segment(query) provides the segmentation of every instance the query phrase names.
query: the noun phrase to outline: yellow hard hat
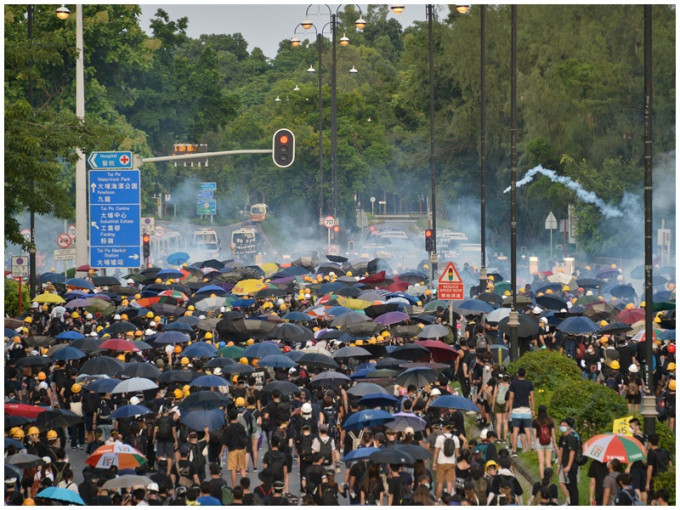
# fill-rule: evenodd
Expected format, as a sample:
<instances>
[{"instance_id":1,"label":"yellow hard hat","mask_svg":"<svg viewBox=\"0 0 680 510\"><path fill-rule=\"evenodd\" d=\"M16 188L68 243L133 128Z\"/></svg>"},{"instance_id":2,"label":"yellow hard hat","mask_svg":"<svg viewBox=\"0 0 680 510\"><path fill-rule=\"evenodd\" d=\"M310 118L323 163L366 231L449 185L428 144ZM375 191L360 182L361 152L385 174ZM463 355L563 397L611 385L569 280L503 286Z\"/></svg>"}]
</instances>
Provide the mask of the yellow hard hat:
<instances>
[{"instance_id":1,"label":"yellow hard hat","mask_svg":"<svg viewBox=\"0 0 680 510\"><path fill-rule=\"evenodd\" d=\"M675 391L676 387L676 381L674 380L670 380L668 386L671 391Z\"/></svg>"},{"instance_id":2,"label":"yellow hard hat","mask_svg":"<svg viewBox=\"0 0 680 510\"><path fill-rule=\"evenodd\" d=\"M24 319L24 322L28 323L32 323L33 321L32 317L29 316ZM76 313L75 311L74 314Z\"/></svg>"},{"instance_id":3,"label":"yellow hard hat","mask_svg":"<svg viewBox=\"0 0 680 510\"><path fill-rule=\"evenodd\" d=\"M174 395L175 399L179 399L182 398L183 394L183 391L180 389L178 388L174 390Z\"/></svg>"},{"instance_id":4,"label":"yellow hard hat","mask_svg":"<svg viewBox=\"0 0 680 510\"><path fill-rule=\"evenodd\" d=\"M49 308L47 304L43 304L41 308L43 311L47 311Z\"/></svg>"},{"instance_id":5,"label":"yellow hard hat","mask_svg":"<svg viewBox=\"0 0 680 510\"><path fill-rule=\"evenodd\" d=\"M382 337L386 338L390 336L390 332L388 331L383 331L381 334Z\"/></svg>"},{"instance_id":6,"label":"yellow hard hat","mask_svg":"<svg viewBox=\"0 0 680 510\"><path fill-rule=\"evenodd\" d=\"M37 378L38 380L42 381L46 380L46 374L42 371L38 373Z\"/></svg>"},{"instance_id":7,"label":"yellow hard hat","mask_svg":"<svg viewBox=\"0 0 680 510\"><path fill-rule=\"evenodd\" d=\"M153 312L149 311L148 313L147 311L146 318L153 318L154 316Z\"/></svg>"},{"instance_id":8,"label":"yellow hard hat","mask_svg":"<svg viewBox=\"0 0 680 510\"><path fill-rule=\"evenodd\" d=\"M615 361L612 361L611 365L610 365L612 369L620 369L620 364L617 360L613 360Z\"/></svg>"},{"instance_id":9,"label":"yellow hard hat","mask_svg":"<svg viewBox=\"0 0 680 510\"><path fill-rule=\"evenodd\" d=\"M134 332L134 336L140 336L140 338L143 334L141 330L138 330Z\"/></svg>"},{"instance_id":10,"label":"yellow hard hat","mask_svg":"<svg viewBox=\"0 0 680 510\"><path fill-rule=\"evenodd\" d=\"M249 338L246 342L246 345L249 346L254 344L255 342L253 338Z\"/></svg>"},{"instance_id":11,"label":"yellow hard hat","mask_svg":"<svg viewBox=\"0 0 680 510\"><path fill-rule=\"evenodd\" d=\"M82 389L81 385L77 383L74 383L71 388L71 392L74 393L79 393Z\"/></svg>"},{"instance_id":12,"label":"yellow hard hat","mask_svg":"<svg viewBox=\"0 0 680 510\"><path fill-rule=\"evenodd\" d=\"M161 317L157 315L154 317L154 321L157 323L160 323L161 321Z\"/></svg>"},{"instance_id":13,"label":"yellow hard hat","mask_svg":"<svg viewBox=\"0 0 680 510\"><path fill-rule=\"evenodd\" d=\"M42 347L41 350L41 355L46 356L48 351L50 350L46 347Z\"/></svg>"},{"instance_id":14,"label":"yellow hard hat","mask_svg":"<svg viewBox=\"0 0 680 510\"><path fill-rule=\"evenodd\" d=\"M178 354L182 352L182 349L180 345L175 345L174 349L174 353Z\"/></svg>"},{"instance_id":15,"label":"yellow hard hat","mask_svg":"<svg viewBox=\"0 0 680 510\"><path fill-rule=\"evenodd\" d=\"M252 360L251 365L254 367L258 367L259 363L259 359L256 358Z\"/></svg>"},{"instance_id":16,"label":"yellow hard hat","mask_svg":"<svg viewBox=\"0 0 680 510\"><path fill-rule=\"evenodd\" d=\"M103 328L104 330L103 326L99 325L101 326L97 326L96 331L98 334Z\"/></svg>"},{"instance_id":17,"label":"yellow hard hat","mask_svg":"<svg viewBox=\"0 0 680 510\"><path fill-rule=\"evenodd\" d=\"M74 319L79 318L79 313L76 311L74 311L71 316Z\"/></svg>"},{"instance_id":18,"label":"yellow hard hat","mask_svg":"<svg viewBox=\"0 0 680 510\"><path fill-rule=\"evenodd\" d=\"M504 296L511 296L511 292L509 290L505 290L507 291L504 291Z\"/></svg>"},{"instance_id":19,"label":"yellow hard hat","mask_svg":"<svg viewBox=\"0 0 680 510\"><path fill-rule=\"evenodd\" d=\"M207 339L213 339L213 334L210 332L208 332L206 333L204 338Z\"/></svg>"},{"instance_id":20,"label":"yellow hard hat","mask_svg":"<svg viewBox=\"0 0 680 510\"><path fill-rule=\"evenodd\" d=\"M119 354L117 357L118 360L124 362L126 361L125 356L124 354Z\"/></svg>"},{"instance_id":21,"label":"yellow hard hat","mask_svg":"<svg viewBox=\"0 0 680 510\"><path fill-rule=\"evenodd\" d=\"M657 323L661 323L661 321L660 317L655 317L653 320L653 322L659 324Z\"/></svg>"},{"instance_id":22,"label":"yellow hard hat","mask_svg":"<svg viewBox=\"0 0 680 510\"><path fill-rule=\"evenodd\" d=\"M127 321L128 319L128 315L126 314L121 314L121 320Z\"/></svg>"},{"instance_id":23,"label":"yellow hard hat","mask_svg":"<svg viewBox=\"0 0 680 510\"><path fill-rule=\"evenodd\" d=\"M50 440L54 440L58 438L58 435L56 431L54 430L49 430L47 433L47 439Z\"/></svg>"},{"instance_id":24,"label":"yellow hard hat","mask_svg":"<svg viewBox=\"0 0 680 510\"><path fill-rule=\"evenodd\" d=\"M137 293L139 294L135 294L134 298L137 299L141 299L141 294Z\"/></svg>"},{"instance_id":25,"label":"yellow hard hat","mask_svg":"<svg viewBox=\"0 0 680 510\"><path fill-rule=\"evenodd\" d=\"M346 276L352 277L350 276L352 276L352 272L351 271L347 271Z\"/></svg>"},{"instance_id":26,"label":"yellow hard hat","mask_svg":"<svg viewBox=\"0 0 680 510\"><path fill-rule=\"evenodd\" d=\"M234 346L234 342L232 341L228 341L226 345L229 346Z\"/></svg>"},{"instance_id":27,"label":"yellow hard hat","mask_svg":"<svg viewBox=\"0 0 680 510\"><path fill-rule=\"evenodd\" d=\"M248 359L246 357L242 357L239 359L239 363L244 365L248 365Z\"/></svg>"},{"instance_id":28,"label":"yellow hard hat","mask_svg":"<svg viewBox=\"0 0 680 510\"><path fill-rule=\"evenodd\" d=\"M238 381L238 375L233 375L232 377L232 381L235 385Z\"/></svg>"},{"instance_id":29,"label":"yellow hard hat","mask_svg":"<svg viewBox=\"0 0 680 510\"><path fill-rule=\"evenodd\" d=\"M236 406L241 407L245 406L245 399L242 397L238 397L237 399L236 397L235 404Z\"/></svg>"},{"instance_id":30,"label":"yellow hard hat","mask_svg":"<svg viewBox=\"0 0 680 510\"><path fill-rule=\"evenodd\" d=\"M641 301L640 306L640 308L645 308L646 301L645 303L645 301Z\"/></svg>"},{"instance_id":31,"label":"yellow hard hat","mask_svg":"<svg viewBox=\"0 0 680 510\"><path fill-rule=\"evenodd\" d=\"M356 343L357 346L362 346L363 344L363 340L359 339L357 339L355 343Z\"/></svg>"},{"instance_id":32,"label":"yellow hard hat","mask_svg":"<svg viewBox=\"0 0 680 510\"><path fill-rule=\"evenodd\" d=\"M17 427L12 434L12 437L16 439L23 439L25 436L24 430L19 427Z\"/></svg>"},{"instance_id":33,"label":"yellow hard hat","mask_svg":"<svg viewBox=\"0 0 680 510\"><path fill-rule=\"evenodd\" d=\"M155 283L162 283L162 279L160 278L156 278L155 281Z\"/></svg>"},{"instance_id":34,"label":"yellow hard hat","mask_svg":"<svg viewBox=\"0 0 680 510\"><path fill-rule=\"evenodd\" d=\"M609 324L608 323L606 320L605 320L601 320L599 324L601 326L599 327L603 327Z\"/></svg>"},{"instance_id":35,"label":"yellow hard hat","mask_svg":"<svg viewBox=\"0 0 680 510\"><path fill-rule=\"evenodd\" d=\"M546 294L551 294L553 293L552 289L548 288L547 290L546 288Z\"/></svg>"},{"instance_id":36,"label":"yellow hard hat","mask_svg":"<svg viewBox=\"0 0 680 510\"><path fill-rule=\"evenodd\" d=\"M565 292L569 292L571 290L569 286L568 285L564 285L562 289Z\"/></svg>"},{"instance_id":37,"label":"yellow hard hat","mask_svg":"<svg viewBox=\"0 0 680 510\"><path fill-rule=\"evenodd\" d=\"M192 316L193 312L189 310L185 312L185 316Z\"/></svg>"},{"instance_id":38,"label":"yellow hard hat","mask_svg":"<svg viewBox=\"0 0 680 510\"><path fill-rule=\"evenodd\" d=\"M39 435L40 432L38 428L34 426L31 426L28 431L28 435Z\"/></svg>"},{"instance_id":39,"label":"yellow hard hat","mask_svg":"<svg viewBox=\"0 0 680 510\"><path fill-rule=\"evenodd\" d=\"M193 305L189 305L187 308L187 310L193 311L194 309L195 311L195 307Z\"/></svg>"},{"instance_id":40,"label":"yellow hard hat","mask_svg":"<svg viewBox=\"0 0 680 510\"><path fill-rule=\"evenodd\" d=\"M34 499L30 498L25 498L22 504L22 506L34 506L36 505Z\"/></svg>"},{"instance_id":41,"label":"yellow hard hat","mask_svg":"<svg viewBox=\"0 0 680 510\"><path fill-rule=\"evenodd\" d=\"M676 364L673 362L672 362L668 364L667 369L667 370L672 371L674 371L676 368Z\"/></svg>"},{"instance_id":42,"label":"yellow hard hat","mask_svg":"<svg viewBox=\"0 0 680 510\"><path fill-rule=\"evenodd\" d=\"M129 303L130 302L126 299L123 299L121 303L123 306L127 306Z\"/></svg>"},{"instance_id":43,"label":"yellow hard hat","mask_svg":"<svg viewBox=\"0 0 680 510\"><path fill-rule=\"evenodd\" d=\"M189 358L187 357L182 357L181 360L181 365L188 365L190 362Z\"/></svg>"}]
</instances>

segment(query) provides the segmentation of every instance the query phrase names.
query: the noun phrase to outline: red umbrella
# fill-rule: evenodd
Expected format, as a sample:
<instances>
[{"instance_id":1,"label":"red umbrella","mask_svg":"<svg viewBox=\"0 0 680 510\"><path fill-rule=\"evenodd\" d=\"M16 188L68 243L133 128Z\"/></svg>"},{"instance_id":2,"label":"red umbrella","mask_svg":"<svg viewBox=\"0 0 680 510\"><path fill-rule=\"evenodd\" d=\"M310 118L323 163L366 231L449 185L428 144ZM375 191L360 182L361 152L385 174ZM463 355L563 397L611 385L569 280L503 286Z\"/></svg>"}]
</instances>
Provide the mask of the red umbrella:
<instances>
[{"instance_id":1,"label":"red umbrella","mask_svg":"<svg viewBox=\"0 0 680 510\"><path fill-rule=\"evenodd\" d=\"M645 320L645 310L641 308L632 308L623 310L617 317L619 321L623 322L626 324L631 325L641 320Z\"/></svg>"},{"instance_id":2,"label":"red umbrella","mask_svg":"<svg viewBox=\"0 0 680 510\"><path fill-rule=\"evenodd\" d=\"M104 341L100 344L99 349L107 349L117 351L141 352L141 350L134 342L130 341L120 338L115 338Z\"/></svg>"},{"instance_id":3,"label":"red umbrella","mask_svg":"<svg viewBox=\"0 0 680 510\"><path fill-rule=\"evenodd\" d=\"M32 405L20 403L5 403L5 414L13 416L20 416L28 418L36 418L39 414L48 410L48 409L43 407Z\"/></svg>"},{"instance_id":4,"label":"red umbrella","mask_svg":"<svg viewBox=\"0 0 680 510\"><path fill-rule=\"evenodd\" d=\"M88 272L91 270L97 271L97 269L91 268L90 265L86 264L84 265L78 266L76 269L76 271L81 272Z\"/></svg>"},{"instance_id":5,"label":"red umbrella","mask_svg":"<svg viewBox=\"0 0 680 510\"><path fill-rule=\"evenodd\" d=\"M459 353L454 347L439 340L434 340L431 339L427 340L414 342L426 348L431 352L433 361L438 362L448 362L456 359Z\"/></svg>"}]
</instances>

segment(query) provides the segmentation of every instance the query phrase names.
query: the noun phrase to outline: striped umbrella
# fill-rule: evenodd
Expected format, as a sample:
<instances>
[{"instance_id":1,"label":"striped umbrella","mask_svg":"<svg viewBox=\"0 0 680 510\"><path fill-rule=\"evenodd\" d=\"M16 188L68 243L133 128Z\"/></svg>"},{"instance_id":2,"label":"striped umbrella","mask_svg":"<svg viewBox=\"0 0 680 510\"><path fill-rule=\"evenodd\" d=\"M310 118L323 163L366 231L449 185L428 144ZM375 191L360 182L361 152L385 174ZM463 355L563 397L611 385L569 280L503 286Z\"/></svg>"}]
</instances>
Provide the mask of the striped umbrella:
<instances>
[{"instance_id":1,"label":"striped umbrella","mask_svg":"<svg viewBox=\"0 0 680 510\"><path fill-rule=\"evenodd\" d=\"M646 449L639 441L632 436L621 434L608 433L594 436L583 444L583 454L588 457L595 459L603 463L615 458L626 464L641 460L646 459Z\"/></svg>"},{"instance_id":2,"label":"striped umbrella","mask_svg":"<svg viewBox=\"0 0 680 510\"><path fill-rule=\"evenodd\" d=\"M95 450L91 456L86 459L86 463L95 468L103 469L107 469L113 465L117 466L119 470L122 469L135 468L144 465L147 461L143 454L136 449L126 444L116 443L102 446Z\"/></svg>"}]
</instances>

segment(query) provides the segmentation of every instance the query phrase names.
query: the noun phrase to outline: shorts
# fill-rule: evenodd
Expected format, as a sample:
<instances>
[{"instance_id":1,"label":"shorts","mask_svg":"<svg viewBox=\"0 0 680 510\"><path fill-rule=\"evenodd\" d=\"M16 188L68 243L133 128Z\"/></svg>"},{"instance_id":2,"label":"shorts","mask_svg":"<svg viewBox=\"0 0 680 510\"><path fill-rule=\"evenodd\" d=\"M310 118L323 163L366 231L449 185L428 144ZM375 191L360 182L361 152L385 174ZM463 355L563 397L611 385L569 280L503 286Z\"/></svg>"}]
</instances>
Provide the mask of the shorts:
<instances>
[{"instance_id":1,"label":"shorts","mask_svg":"<svg viewBox=\"0 0 680 510\"><path fill-rule=\"evenodd\" d=\"M174 441L163 441L157 440L156 445L156 456L157 458L161 457L165 457L169 459L174 459Z\"/></svg>"},{"instance_id":2,"label":"shorts","mask_svg":"<svg viewBox=\"0 0 680 510\"><path fill-rule=\"evenodd\" d=\"M534 445L534 449L537 451L552 451L554 450L554 446L552 441L552 439L548 445L544 445L539 442L537 438Z\"/></svg>"},{"instance_id":3,"label":"shorts","mask_svg":"<svg viewBox=\"0 0 680 510\"><path fill-rule=\"evenodd\" d=\"M525 432L528 433L532 426L531 415L519 414L511 414L510 419L512 428L522 428L523 426Z\"/></svg>"},{"instance_id":4,"label":"shorts","mask_svg":"<svg viewBox=\"0 0 680 510\"><path fill-rule=\"evenodd\" d=\"M245 470L245 452L244 448L239 450L231 450L228 452L227 467L228 470Z\"/></svg>"},{"instance_id":5,"label":"shorts","mask_svg":"<svg viewBox=\"0 0 680 510\"><path fill-rule=\"evenodd\" d=\"M85 423L86 431L90 432L94 431L96 427L94 426L93 422L93 418L94 414L85 414L83 419Z\"/></svg>"},{"instance_id":6,"label":"shorts","mask_svg":"<svg viewBox=\"0 0 680 510\"><path fill-rule=\"evenodd\" d=\"M506 411L506 404L502 404L494 403L493 408L494 413L499 414L504 414Z\"/></svg>"},{"instance_id":7,"label":"shorts","mask_svg":"<svg viewBox=\"0 0 680 510\"><path fill-rule=\"evenodd\" d=\"M455 478L455 468L456 464L452 463L437 463L437 478L438 482L443 483L453 483Z\"/></svg>"}]
</instances>

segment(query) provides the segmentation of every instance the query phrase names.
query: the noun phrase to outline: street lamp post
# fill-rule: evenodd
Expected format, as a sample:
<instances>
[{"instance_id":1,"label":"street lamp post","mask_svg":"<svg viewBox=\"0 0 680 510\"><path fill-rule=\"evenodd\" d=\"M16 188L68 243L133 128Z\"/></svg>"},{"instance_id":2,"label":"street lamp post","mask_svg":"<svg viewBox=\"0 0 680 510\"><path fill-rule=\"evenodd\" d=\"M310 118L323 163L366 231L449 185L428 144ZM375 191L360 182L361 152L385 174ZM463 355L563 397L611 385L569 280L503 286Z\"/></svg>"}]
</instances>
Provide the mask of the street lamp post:
<instances>
[{"instance_id":1,"label":"street lamp post","mask_svg":"<svg viewBox=\"0 0 680 510\"><path fill-rule=\"evenodd\" d=\"M485 169L486 135L486 102L485 79L485 4L480 5L480 113L480 184L481 188L480 197L480 229L481 251L480 271L479 280L479 293L484 292L486 288L487 279L486 262L486 200L485 192L486 188Z\"/></svg>"},{"instance_id":2,"label":"street lamp post","mask_svg":"<svg viewBox=\"0 0 680 510\"><path fill-rule=\"evenodd\" d=\"M76 147L76 152L78 156L75 179L76 205L75 217L76 221L76 267L87 264L88 260L87 196L87 177L85 156L80 147ZM76 68L76 115L79 119L84 120L85 111L84 74L82 4L76 4L76 49L77 53ZM63 4L57 11L57 16L63 20L68 18L70 12Z\"/></svg>"},{"instance_id":3,"label":"street lamp post","mask_svg":"<svg viewBox=\"0 0 680 510\"><path fill-rule=\"evenodd\" d=\"M435 115L434 92L434 76L433 37L434 9L434 4L426 4L426 13L428 21L429 87L430 127L430 151L429 156L431 184L431 204L432 248L430 266L430 279L431 285L434 285L434 280L437 267L437 248L436 241L437 237L436 220L436 183L435 160L434 116Z\"/></svg>"}]
</instances>

